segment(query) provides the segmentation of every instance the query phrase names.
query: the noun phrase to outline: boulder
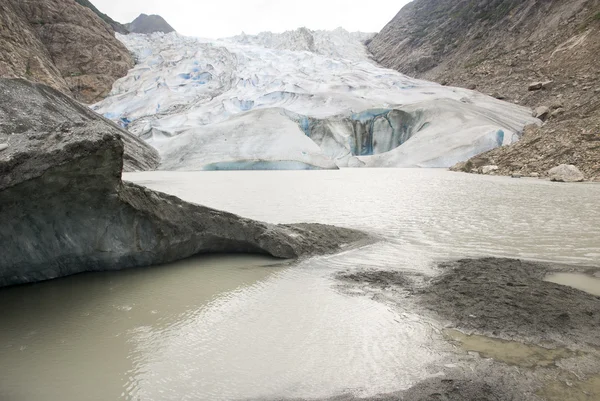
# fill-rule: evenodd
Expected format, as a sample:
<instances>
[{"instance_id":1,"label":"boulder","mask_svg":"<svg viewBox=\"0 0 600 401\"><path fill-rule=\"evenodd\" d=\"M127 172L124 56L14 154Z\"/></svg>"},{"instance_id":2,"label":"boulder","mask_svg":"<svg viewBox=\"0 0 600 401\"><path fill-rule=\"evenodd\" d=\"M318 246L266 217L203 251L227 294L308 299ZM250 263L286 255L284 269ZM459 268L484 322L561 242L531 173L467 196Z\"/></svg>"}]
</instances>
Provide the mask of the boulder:
<instances>
[{"instance_id":1,"label":"boulder","mask_svg":"<svg viewBox=\"0 0 600 401\"><path fill-rule=\"evenodd\" d=\"M528 90L530 91L534 91L542 89L543 85L543 83L541 82L534 82L530 84L529 83Z\"/></svg>"},{"instance_id":2,"label":"boulder","mask_svg":"<svg viewBox=\"0 0 600 401\"><path fill-rule=\"evenodd\" d=\"M550 117L557 117L563 114L565 110L562 108L558 108L555 110L551 112Z\"/></svg>"},{"instance_id":3,"label":"boulder","mask_svg":"<svg viewBox=\"0 0 600 401\"><path fill-rule=\"evenodd\" d=\"M548 171L548 175L551 181L562 182L582 182L585 178L583 174L576 166L572 165L562 164Z\"/></svg>"},{"instance_id":4,"label":"boulder","mask_svg":"<svg viewBox=\"0 0 600 401\"><path fill-rule=\"evenodd\" d=\"M498 166L494 165L487 165L482 167L481 168L481 173L484 174L489 174L498 170L499 168Z\"/></svg>"},{"instance_id":5,"label":"boulder","mask_svg":"<svg viewBox=\"0 0 600 401\"><path fill-rule=\"evenodd\" d=\"M550 80L540 83L542 84L542 89L547 90L552 89L553 85L554 85L554 81Z\"/></svg>"},{"instance_id":6,"label":"boulder","mask_svg":"<svg viewBox=\"0 0 600 401\"><path fill-rule=\"evenodd\" d=\"M535 109L533 116L543 121L547 119L549 115L550 111L550 109L548 107L544 106L540 106Z\"/></svg>"},{"instance_id":7,"label":"boulder","mask_svg":"<svg viewBox=\"0 0 600 401\"><path fill-rule=\"evenodd\" d=\"M528 90L530 91L534 91L542 89L547 90L551 89L554 83L552 80L547 80L549 81L534 82L530 84L529 83Z\"/></svg>"},{"instance_id":8,"label":"boulder","mask_svg":"<svg viewBox=\"0 0 600 401\"><path fill-rule=\"evenodd\" d=\"M8 144L4 143L1 143L0 146L0 152L8 148Z\"/></svg>"},{"instance_id":9,"label":"boulder","mask_svg":"<svg viewBox=\"0 0 600 401\"><path fill-rule=\"evenodd\" d=\"M135 138L128 138L118 127L99 116L91 118L92 112L51 88L21 80L0 80L0 93L8 97L0 105L0 140L8 140L8 149L0 153L0 241L0 286L28 283L89 271L113 270L167 263L201 253L216 252L247 252L267 254L282 258L291 258L339 250L343 244L369 239L367 235L357 231L315 224L293 225L271 225L183 201L175 197L121 181L121 174L128 145L131 159L142 155L132 152L131 146L145 147ZM39 116L33 115L31 124L17 111L33 100L32 110L43 106L42 114L50 118L46 125L38 123ZM66 111L70 112L64 120L59 115ZM43 98L46 104L34 103Z\"/></svg>"}]
</instances>

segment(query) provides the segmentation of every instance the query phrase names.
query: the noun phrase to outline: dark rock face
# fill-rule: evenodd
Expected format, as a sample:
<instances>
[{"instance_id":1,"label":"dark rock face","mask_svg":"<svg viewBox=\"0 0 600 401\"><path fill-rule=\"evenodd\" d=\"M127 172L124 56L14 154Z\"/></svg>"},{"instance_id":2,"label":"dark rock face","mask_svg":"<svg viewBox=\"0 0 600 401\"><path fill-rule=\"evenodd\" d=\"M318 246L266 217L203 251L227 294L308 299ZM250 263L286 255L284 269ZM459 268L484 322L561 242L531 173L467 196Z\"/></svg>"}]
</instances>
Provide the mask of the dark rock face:
<instances>
[{"instance_id":1,"label":"dark rock face","mask_svg":"<svg viewBox=\"0 0 600 401\"><path fill-rule=\"evenodd\" d=\"M0 77L13 78L21 77L36 82L44 83L85 103L94 103L106 97L117 79L123 77L134 64L133 58L123 44L116 39L113 29L92 10L77 3L73 0L1 0L0 5Z\"/></svg>"},{"instance_id":2,"label":"dark rock face","mask_svg":"<svg viewBox=\"0 0 600 401\"><path fill-rule=\"evenodd\" d=\"M157 162L156 154L144 144L101 117L51 88L21 80L0 80L0 143L6 142L8 147L0 152L0 239L3 249L0 255L0 286L40 281L87 271L113 270L165 263L208 252L248 252L269 254L280 258L292 258L315 253L334 252L343 244L367 239L366 235L356 231L318 225L297 225L277 226L246 219L235 215L188 203L174 197L121 181L124 153L130 167L151 166Z\"/></svg>"},{"instance_id":3,"label":"dark rock face","mask_svg":"<svg viewBox=\"0 0 600 401\"><path fill-rule=\"evenodd\" d=\"M158 32L168 33L176 31L160 16L158 15L152 15L140 14L132 23L126 24L126 28L132 33L148 34Z\"/></svg>"},{"instance_id":4,"label":"dark rock face","mask_svg":"<svg viewBox=\"0 0 600 401\"><path fill-rule=\"evenodd\" d=\"M368 45L375 59L383 65L409 75L454 86L476 87L478 91L492 95L499 94L508 101L531 107L549 106L551 112L544 115L547 120L542 128L529 131L530 135L524 141L487 152L486 157L499 167L498 174L544 175L548 169L560 164L574 164L590 179L600 180L600 155L596 145L600 134L600 105L596 90L600 85L598 67L600 60L600 20L597 16L600 5L600 0L484 0L475 2L468 0L415 0L403 8L393 19Z\"/></svg>"},{"instance_id":5,"label":"dark rock face","mask_svg":"<svg viewBox=\"0 0 600 401\"><path fill-rule=\"evenodd\" d=\"M22 163L21 158L30 157L36 160L40 175L44 173L44 169L51 164L60 163L59 157L66 158L73 156L61 151L72 146L72 143L102 133L122 138L125 150L124 159L124 167L125 171L152 170L158 166L160 160L156 150L138 138L95 113L85 106L44 85L31 83L21 79L0 79L0 144L6 143L9 147L0 154L5 163L6 169L0 169L0 191L4 185L9 186L8 177L15 175L16 179L24 173L21 169L31 165Z\"/></svg>"}]
</instances>

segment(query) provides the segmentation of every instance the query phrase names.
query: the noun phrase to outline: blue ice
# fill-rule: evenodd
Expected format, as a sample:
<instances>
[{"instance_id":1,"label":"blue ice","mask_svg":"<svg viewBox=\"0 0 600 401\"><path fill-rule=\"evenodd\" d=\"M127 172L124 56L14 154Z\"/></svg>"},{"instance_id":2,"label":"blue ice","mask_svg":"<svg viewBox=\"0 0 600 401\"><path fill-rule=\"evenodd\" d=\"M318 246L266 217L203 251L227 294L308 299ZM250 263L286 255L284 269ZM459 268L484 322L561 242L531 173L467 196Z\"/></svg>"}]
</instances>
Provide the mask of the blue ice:
<instances>
[{"instance_id":1,"label":"blue ice","mask_svg":"<svg viewBox=\"0 0 600 401\"><path fill-rule=\"evenodd\" d=\"M496 138L498 146L502 146L504 142L504 140L505 134L503 130L498 130L496 134Z\"/></svg>"},{"instance_id":2,"label":"blue ice","mask_svg":"<svg viewBox=\"0 0 600 401\"><path fill-rule=\"evenodd\" d=\"M298 161L286 160L268 161L270 160L240 160L242 161L219 162L210 164L203 167L203 170L208 171L220 171L243 170L319 170L322 168Z\"/></svg>"}]
</instances>

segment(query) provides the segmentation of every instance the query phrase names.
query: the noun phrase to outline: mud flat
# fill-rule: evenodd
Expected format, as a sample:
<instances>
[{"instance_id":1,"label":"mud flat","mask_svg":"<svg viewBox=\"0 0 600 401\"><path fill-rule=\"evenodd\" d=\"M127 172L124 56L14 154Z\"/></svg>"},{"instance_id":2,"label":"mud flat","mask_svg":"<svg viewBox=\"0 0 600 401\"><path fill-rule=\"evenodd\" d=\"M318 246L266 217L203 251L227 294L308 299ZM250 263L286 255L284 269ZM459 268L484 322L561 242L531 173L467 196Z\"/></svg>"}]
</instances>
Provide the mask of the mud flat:
<instances>
[{"instance_id":1,"label":"mud flat","mask_svg":"<svg viewBox=\"0 0 600 401\"><path fill-rule=\"evenodd\" d=\"M600 400L600 297L569 286L547 281L558 273L583 275L592 278L598 275L600 268L496 258L480 258L438 263L436 276L428 276L401 271L355 270L336 275L341 290L353 295L362 294L399 308L409 303L415 306L424 319L430 319L439 334L440 343L449 344L448 362L437 368L443 375L422 381L406 391L389 395L382 395L380 399L413 400L537 400L559 401ZM338 400L354 399L350 396Z\"/></svg>"}]
</instances>

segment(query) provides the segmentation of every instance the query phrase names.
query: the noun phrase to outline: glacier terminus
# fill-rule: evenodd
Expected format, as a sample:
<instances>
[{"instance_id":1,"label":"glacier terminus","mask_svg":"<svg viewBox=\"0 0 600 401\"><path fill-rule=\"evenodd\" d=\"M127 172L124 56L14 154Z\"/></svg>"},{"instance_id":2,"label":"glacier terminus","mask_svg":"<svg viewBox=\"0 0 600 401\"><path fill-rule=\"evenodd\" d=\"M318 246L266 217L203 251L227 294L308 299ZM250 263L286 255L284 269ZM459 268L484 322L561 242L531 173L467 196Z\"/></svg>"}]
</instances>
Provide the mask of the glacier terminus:
<instances>
[{"instance_id":1,"label":"glacier terminus","mask_svg":"<svg viewBox=\"0 0 600 401\"><path fill-rule=\"evenodd\" d=\"M448 167L485 151L517 141L526 125L538 122L527 108L501 101L471 90L450 87L412 78L379 66L371 60L364 44L370 34L350 33L340 28L333 31L312 31L302 28L280 34L266 33L214 40L186 37L176 33L134 34L117 36L135 56L137 63L127 76L115 82L110 97L92 106L94 110L124 127L156 148L161 153L161 170L324 169L348 167Z\"/></svg>"}]
</instances>

